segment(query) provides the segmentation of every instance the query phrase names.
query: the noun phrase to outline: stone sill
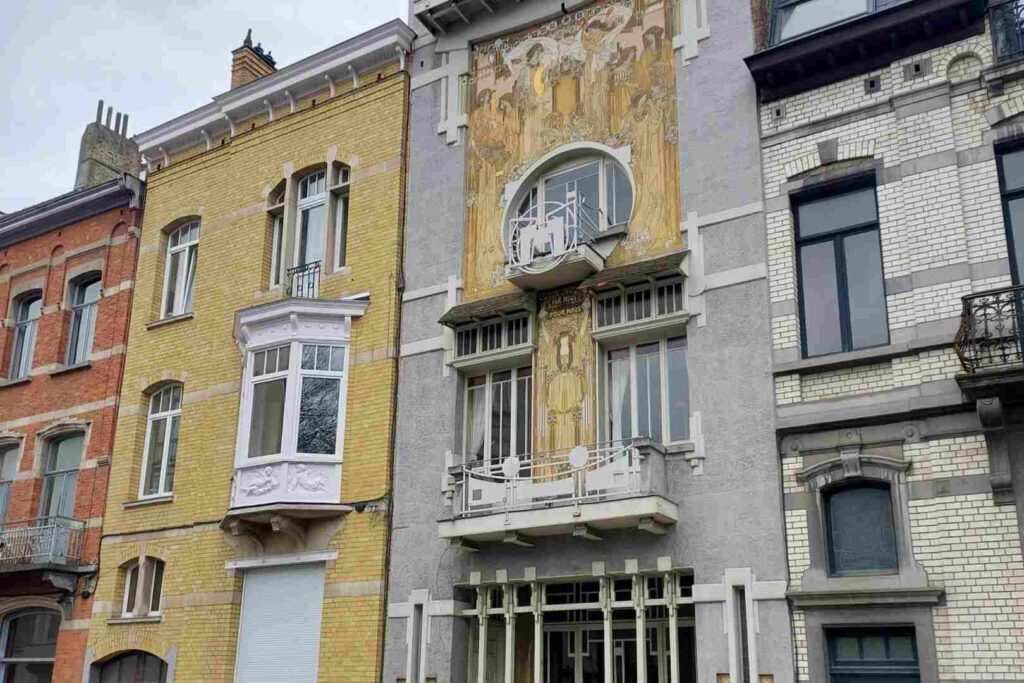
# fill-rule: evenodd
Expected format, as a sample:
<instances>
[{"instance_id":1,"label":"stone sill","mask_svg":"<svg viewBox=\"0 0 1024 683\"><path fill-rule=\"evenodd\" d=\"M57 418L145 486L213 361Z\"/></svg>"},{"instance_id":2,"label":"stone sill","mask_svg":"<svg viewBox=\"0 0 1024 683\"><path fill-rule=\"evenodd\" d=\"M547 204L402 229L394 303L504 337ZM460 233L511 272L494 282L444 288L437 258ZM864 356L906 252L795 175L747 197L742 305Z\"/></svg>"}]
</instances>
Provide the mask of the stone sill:
<instances>
[{"instance_id":1,"label":"stone sill","mask_svg":"<svg viewBox=\"0 0 1024 683\"><path fill-rule=\"evenodd\" d=\"M173 494L148 497L122 503L123 509L128 510L140 508L155 505L170 503L174 502L175 499Z\"/></svg>"},{"instance_id":2,"label":"stone sill","mask_svg":"<svg viewBox=\"0 0 1024 683\"><path fill-rule=\"evenodd\" d=\"M777 376L810 371L819 372L871 364L914 353L951 346L953 342L952 337L941 337L924 340L884 345L851 351L812 357L786 362L774 362L772 370L773 376Z\"/></svg>"},{"instance_id":3,"label":"stone sill","mask_svg":"<svg viewBox=\"0 0 1024 683\"><path fill-rule=\"evenodd\" d=\"M91 368L93 364L89 361L84 362L71 365L62 365L53 370L49 373L51 377L63 375L63 374Z\"/></svg>"},{"instance_id":4,"label":"stone sill","mask_svg":"<svg viewBox=\"0 0 1024 683\"><path fill-rule=\"evenodd\" d=\"M109 625L124 625L137 624L158 623L162 622L162 615L158 614L157 615L124 617L112 617L107 619L106 623Z\"/></svg>"},{"instance_id":5,"label":"stone sill","mask_svg":"<svg viewBox=\"0 0 1024 683\"><path fill-rule=\"evenodd\" d=\"M194 317L194 311L182 314L168 317L146 324L146 329L150 330L158 328L178 322L193 319Z\"/></svg>"},{"instance_id":6,"label":"stone sill","mask_svg":"<svg viewBox=\"0 0 1024 683\"><path fill-rule=\"evenodd\" d=\"M26 376L20 378L9 380L4 381L0 382L0 389L26 384L32 381L30 376Z\"/></svg>"},{"instance_id":7,"label":"stone sill","mask_svg":"<svg viewBox=\"0 0 1024 683\"><path fill-rule=\"evenodd\" d=\"M921 588L838 589L815 591L789 591L787 596L794 607L802 609L814 608L853 607L888 605L938 605L944 591L940 588L925 587Z\"/></svg>"}]
</instances>

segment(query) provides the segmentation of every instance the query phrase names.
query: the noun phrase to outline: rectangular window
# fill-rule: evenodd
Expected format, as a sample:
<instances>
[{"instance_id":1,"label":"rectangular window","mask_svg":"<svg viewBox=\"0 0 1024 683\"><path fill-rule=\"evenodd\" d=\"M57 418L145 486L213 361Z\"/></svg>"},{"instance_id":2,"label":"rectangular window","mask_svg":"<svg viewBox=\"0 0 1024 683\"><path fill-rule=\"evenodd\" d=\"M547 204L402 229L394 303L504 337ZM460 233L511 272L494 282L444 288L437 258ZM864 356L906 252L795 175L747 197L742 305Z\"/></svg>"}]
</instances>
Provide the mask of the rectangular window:
<instances>
[{"instance_id":1,"label":"rectangular window","mask_svg":"<svg viewBox=\"0 0 1024 683\"><path fill-rule=\"evenodd\" d=\"M339 415L341 376L344 370L344 347L325 345L303 344L302 349L300 374L301 382L296 449L298 453L332 455L337 453L337 440L339 425Z\"/></svg>"},{"instance_id":2,"label":"rectangular window","mask_svg":"<svg viewBox=\"0 0 1024 683\"><path fill-rule=\"evenodd\" d=\"M624 289L602 292L596 296L594 309L595 327L599 329L620 324L655 319L661 317L684 313L684 285L682 279L677 277L668 277Z\"/></svg>"},{"instance_id":3,"label":"rectangular window","mask_svg":"<svg viewBox=\"0 0 1024 683\"><path fill-rule=\"evenodd\" d=\"M251 355L252 361L251 376L254 383L249 438L249 457L281 454L284 423L285 401L289 363L289 345L256 352Z\"/></svg>"},{"instance_id":4,"label":"rectangular window","mask_svg":"<svg viewBox=\"0 0 1024 683\"><path fill-rule=\"evenodd\" d=\"M530 342L530 315L517 314L504 318L496 318L465 326L456 330L455 355L459 358L527 344Z\"/></svg>"},{"instance_id":5,"label":"rectangular window","mask_svg":"<svg viewBox=\"0 0 1024 683\"><path fill-rule=\"evenodd\" d=\"M193 296L197 265L198 243L200 232L200 224L195 220L176 229L169 235L164 287L163 316L167 317L191 312L193 307Z\"/></svg>"},{"instance_id":6,"label":"rectangular window","mask_svg":"<svg viewBox=\"0 0 1024 683\"><path fill-rule=\"evenodd\" d=\"M873 6L871 0L799 0L785 4L780 3L775 15L775 42L781 42L869 12Z\"/></svg>"},{"instance_id":7,"label":"rectangular window","mask_svg":"<svg viewBox=\"0 0 1024 683\"><path fill-rule=\"evenodd\" d=\"M1024 280L1024 149L1001 153L998 157L999 176L1005 225L1013 283L1019 286Z\"/></svg>"},{"instance_id":8,"label":"rectangular window","mask_svg":"<svg viewBox=\"0 0 1024 683\"><path fill-rule=\"evenodd\" d=\"M340 269L346 265L346 259L347 237L349 226L350 199L347 190L335 197L335 214L334 237L333 245L334 247L334 262L335 269Z\"/></svg>"},{"instance_id":9,"label":"rectangular window","mask_svg":"<svg viewBox=\"0 0 1024 683\"><path fill-rule=\"evenodd\" d=\"M272 286L281 286L283 279L283 268L284 268L282 256L284 236L283 233L283 215L277 215L273 217L272 233L271 276L270 280Z\"/></svg>"},{"instance_id":10,"label":"rectangular window","mask_svg":"<svg viewBox=\"0 0 1024 683\"><path fill-rule=\"evenodd\" d=\"M523 456L530 452L532 409L532 368L527 366L509 370L493 372L466 379L465 391L464 452L467 461L485 461L497 467L510 455Z\"/></svg>"},{"instance_id":11,"label":"rectangular window","mask_svg":"<svg viewBox=\"0 0 1024 683\"><path fill-rule=\"evenodd\" d=\"M809 357L887 344L889 336L875 187L871 186L804 201L795 207L804 355Z\"/></svg>"},{"instance_id":12,"label":"rectangular window","mask_svg":"<svg viewBox=\"0 0 1024 683\"><path fill-rule=\"evenodd\" d=\"M651 343L608 350L605 356L604 386L606 393L606 439L614 441L636 437L646 437L660 443L684 441L689 438L688 375L686 361L686 342L684 336Z\"/></svg>"},{"instance_id":13,"label":"rectangular window","mask_svg":"<svg viewBox=\"0 0 1024 683\"><path fill-rule=\"evenodd\" d=\"M919 683L921 679L915 633L912 628L891 628L879 629L865 628L828 631L827 636L831 683Z\"/></svg>"}]
</instances>

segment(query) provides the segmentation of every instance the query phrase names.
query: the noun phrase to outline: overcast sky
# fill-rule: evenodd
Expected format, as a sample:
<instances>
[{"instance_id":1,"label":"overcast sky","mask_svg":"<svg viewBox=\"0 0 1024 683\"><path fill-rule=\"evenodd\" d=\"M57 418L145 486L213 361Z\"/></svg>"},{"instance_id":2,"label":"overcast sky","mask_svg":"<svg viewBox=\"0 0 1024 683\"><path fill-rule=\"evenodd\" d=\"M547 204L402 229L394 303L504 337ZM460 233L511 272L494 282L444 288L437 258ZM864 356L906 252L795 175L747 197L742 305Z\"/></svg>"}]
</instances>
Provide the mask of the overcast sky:
<instances>
[{"instance_id":1,"label":"overcast sky","mask_svg":"<svg viewBox=\"0 0 1024 683\"><path fill-rule=\"evenodd\" d=\"M99 0L4 0L4 20L0 22L0 89L7 104L0 109L0 211L11 212L68 191L73 188L80 138L85 125L94 119L98 99L129 115L130 136L199 106L229 87L231 50L239 46L251 26L254 40L271 51L280 68L396 17L406 18L407 0Z\"/></svg>"}]
</instances>

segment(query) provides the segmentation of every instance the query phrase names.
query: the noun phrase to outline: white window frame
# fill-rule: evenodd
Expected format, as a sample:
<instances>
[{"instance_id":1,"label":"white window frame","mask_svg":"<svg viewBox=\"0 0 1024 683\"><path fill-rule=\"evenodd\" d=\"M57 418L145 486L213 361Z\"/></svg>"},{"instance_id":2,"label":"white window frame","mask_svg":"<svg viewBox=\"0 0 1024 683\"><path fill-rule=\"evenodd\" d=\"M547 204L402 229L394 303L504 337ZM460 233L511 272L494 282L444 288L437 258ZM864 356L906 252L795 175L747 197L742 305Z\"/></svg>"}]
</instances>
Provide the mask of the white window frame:
<instances>
[{"instance_id":1,"label":"white window frame","mask_svg":"<svg viewBox=\"0 0 1024 683\"><path fill-rule=\"evenodd\" d=\"M529 368L531 373L528 406L531 413L530 420L531 429L527 433L527 449L519 456L529 456L533 451L533 432L535 428L533 423L535 384L536 375L532 363L526 363L513 367L505 367L485 372L465 373L462 382L462 414L462 448L464 463L475 462L469 450L470 428L469 407L470 403L469 399L470 381L480 377L484 377L485 408L483 413L485 422L484 435L484 451L482 463L485 467L501 465L495 461L491 449L493 425L491 419L494 375L506 372L511 372L512 397L510 402L512 407L510 420L511 448L515 451L515 439L519 425L518 404L516 393L520 376L519 371Z\"/></svg>"},{"instance_id":2,"label":"white window frame","mask_svg":"<svg viewBox=\"0 0 1024 683\"><path fill-rule=\"evenodd\" d=\"M94 340L95 324L98 312L99 303L103 296L102 275L98 273L94 273L79 279L70 287L69 298L69 307L71 311L70 327L65 362L69 365L81 364L89 361ZM99 290L95 300L81 303L77 302L81 291L94 283L99 283ZM79 331L76 336L76 325Z\"/></svg>"},{"instance_id":3,"label":"white window frame","mask_svg":"<svg viewBox=\"0 0 1024 683\"><path fill-rule=\"evenodd\" d=\"M533 335L533 316L528 312L522 312L496 318L491 318L456 327L455 331L454 358L458 360L486 354L490 354L506 350L520 348L528 346L532 343ZM482 342L482 329L496 323L501 323L501 344L495 348L485 351L481 350ZM511 324L524 319L526 320L526 340L514 345L508 343L508 337ZM472 330L476 331L473 351L459 354L459 335Z\"/></svg>"},{"instance_id":4,"label":"white window frame","mask_svg":"<svg viewBox=\"0 0 1024 683\"><path fill-rule=\"evenodd\" d=\"M333 216L332 239L333 246L332 265L334 271L339 271L345 268L347 264L347 247L348 235L351 217L351 168L343 165L336 170L337 176L337 181L330 189Z\"/></svg>"},{"instance_id":5,"label":"white window frame","mask_svg":"<svg viewBox=\"0 0 1024 683\"><path fill-rule=\"evenodd\" d=\"M686 282L685 278L673 276L653 279L648 282L629 286L621 286L615 289L596 293L593 300L592 318L594 331L628 326L650 321L667 319L688 314L686 306ZM645 290L650 291L651 309L651 315L632 320L628 320L628 294ZM659 312L658 291L660 287L674 285L678 283L681 289L681 304L677 310L665 313ZM620 303L620 322L605 324L599 324L599 315L601 303L610 299L618 299Z\"/></svg>"},{"instance_id":6,"label":"white window frame","mask_svg":"<svg viewBox=\"0 0 1024 683\"><path fill-rule=\"evenodd\" d=\"M619 160L609 155L599 154L592 154L582 157L576 157L560 163L555 162L550 166L533 182L523 187L517 194L510 216L513 220L521 216L519 210L522 203L530 194L535 193L535 205L543 207L546 201L545 184L551 177L595 163L599 165L598 184L598 213L599 217L598 230L603 231L616 226L628 224L632 217L636 202L636 192L631 183L632 200L628 219L617 223L610 223L608 219L609 200L607 188L608 175L613 164L620 164ZM626 181L629 182L628 174L623 168L622 172Z\"/></svg>"},{"instance_id":7,"label":"white window frame","mask_svg":"<svg viewBox=\"0 0 1024 683\"><path fill-rule=\"evenodd\" d=\"M297 458L307 461L339 462L343 460L344 446L344 428L351 349L349 342L307 339L279 341L247 349L242 401L243 413L241 418L236 459L238 465L253 465ZM306 377L323 377L340 380L335 454L307 454L297 451L302 379ZM252 424L252 415L254 400L254 388L256 384L282 378L286 379L281 449L280 453L249 457L249 441ZM306 369L301 368L302 345L342 347L344 351L344 368L341 372ZM255 354L284 346L289 348L289 366L287 370L258 376L253 375Z\"/></svg>"},{"instance_id":8,"label":"white window frame","mask_svg":"<svg viewBox=\"0 0 1024 683\"><path fill-rule=\"evenodd\" d=\"M146 556L137 559L124 568L124 591L121 614L122 618L128 619L132 618L160 616L163 596L163 581L166 570L166 564L162 559ZM158 584L155 578L158 565L164 566L160 576L160 599L157 605L153 606L153 595ZM135 572L135 583L133 588L131 581L131 573ZM133 607L129 609L129 600L130 596L134 601Z\"/></svg>"},{"instance_id":9,"label":"white window frame","mask_svg":"<svg viewBox=\"0 0 1024 683\"><path fill-rule=\"evenodd\" d=\"M689 351L688 338L684 335L671 335L645 341L633 341L618 343L606 343L599 346L599 366L600 390L598 398L600 408L599 413L601 419L599 432L603 441L610 441L614 438L611 432L609 399L610 389L608 377L609 354L613 351L629 349L630 386L629 391L631 433L635 433L639 420L639 410L637 372L637 347L658 343L659 353L661 427L662 433L660 438L650 437L665 446L692 442L692 436L690 423L693 413L690 397L690 376L688 367L686 388L688 409L687 420L687 438L683 439L671 440L671 430L669 406L668 371L668 344L670 340L682 339L686 350L687 364L689 360Z\"/></svg>"},{"instance_id":10,"label":"white window frame","mask_svg":"<svg viewBox=\"0 0 1024 683\"><path fill-rule=\"evenodd\" d=\"M170 384L151 394L147 410L147 423L142 462L142 467L139 484L139 500L144 499L168 496L173 493L173 488L167 489L166 482L169 450L171 441L170 436L174 418L178 419L179 439L181 431L181 405L184 399L183 385L179 384ZM148 494L144 492L149 465L150 445L154 423L158 421L167 421L164 445L161 455L161 466L159 483L157 492ZM166 411L153 413L153 406L166 391L170 393L169 405L173 405L173 393L176 388L179 394L178 408L170 408ZM177 465L177 452L175 456Z\"/></svg>"},{"instance_id":11,"label":"white window frame","mask_svg":"<svg viewBox=\"0 0 1024 683\"><path fill-rule=\"evenodd\" d=\"M165 265L163 294L161 300L161 318L168 318L191 313L194 307L194 293L198 262L198 249L201 232L201 220L188 220L178 227L169 234ZM180 252L182 255L176 278L173 301L167 302L170 295L170 277L172 257ZM170 246L174 236L192 229L196 227L196 239ZM189 253L194 253L193 258L189 258ZM191 278L189 277L190 265L192 272ZM172 306L168 311L168 302Z\"/></svg>"},{"instance_id":12,"label":"white window frame","mask_svg":"<svg viewBox=\"0 0 1024 683\"><path fill-rule=\"evenodd\" d=\"M306 262L301 256L301 250L303 245L302 232L303 216L305 212L320 206L324 206L324 224L323 228L324 242L321 246L321 250L326 254L328 225L327 198L327 178L326 169L310 172L301 178L298 184L298 188L296 204L295 235L293 257L293 262L296 267L312 264L313 261ZM303 197L303 192L311 183L318 184L322 180L324 187L323 191ZM320 264L322 270L325 265L322 258Z\"/></svg>"},{"instance_id":13,"label":"white window frame","mask_svg":"<svg viewBox=\"0 0 1024 683\"><path fill-rule=\"evenodd\" d=\"M285 277L284 272L284 255L283 251L284 247L284 218L283 213L272 214L272 243L270 284L271 288L279 288L283 285Z\"/></svg>"},{"instance_id":14,"label":"white window frame","mask_svg":"<svg viewBox=\"0 0 1024 683\"><path fill-rule=\"evenodd\" d=\"M31 373L39 321L42 315L43 301L43 294L41 290L32 290L15 299L14 304L14 322L11 340L13 347L9 372L9 378L13 380L28 377ZM20 320L19 316L23 308L38 299L40 306L40 314L33 318L29 317ZM19 351L18 340L19 335L23 335L24 340Z\"/></svg>"}]
</instances>

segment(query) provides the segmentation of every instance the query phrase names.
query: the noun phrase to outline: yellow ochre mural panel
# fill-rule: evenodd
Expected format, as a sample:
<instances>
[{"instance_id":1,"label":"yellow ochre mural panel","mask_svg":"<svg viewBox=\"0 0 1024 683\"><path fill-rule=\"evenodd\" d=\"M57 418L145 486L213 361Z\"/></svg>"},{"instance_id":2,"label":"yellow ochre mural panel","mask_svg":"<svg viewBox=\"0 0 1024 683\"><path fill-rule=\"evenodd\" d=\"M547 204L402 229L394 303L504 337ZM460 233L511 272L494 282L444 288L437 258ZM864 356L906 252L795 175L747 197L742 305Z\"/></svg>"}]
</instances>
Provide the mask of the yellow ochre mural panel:
<instances>
[{"instance_id":1,"label":"yellow ochre mural panel","mask_svg":"<svg viewBox=\"0 0 1024 683\"><path fill-rule=\"evenodd\" d=\"M474 46L471 61L472 76L469 85L469 134L467 147L466 300L477 299L512 289L505 279L502 217L505 185L522 177L537 160L562 145L577 142L599 143L612 148L630 147L630 167L636 186L633 211L626 236L606 262L611 267L681 249L674 66L670 30L671 4L663 0L606 0L527 30Z\"/></svg>"}]
</instances>

